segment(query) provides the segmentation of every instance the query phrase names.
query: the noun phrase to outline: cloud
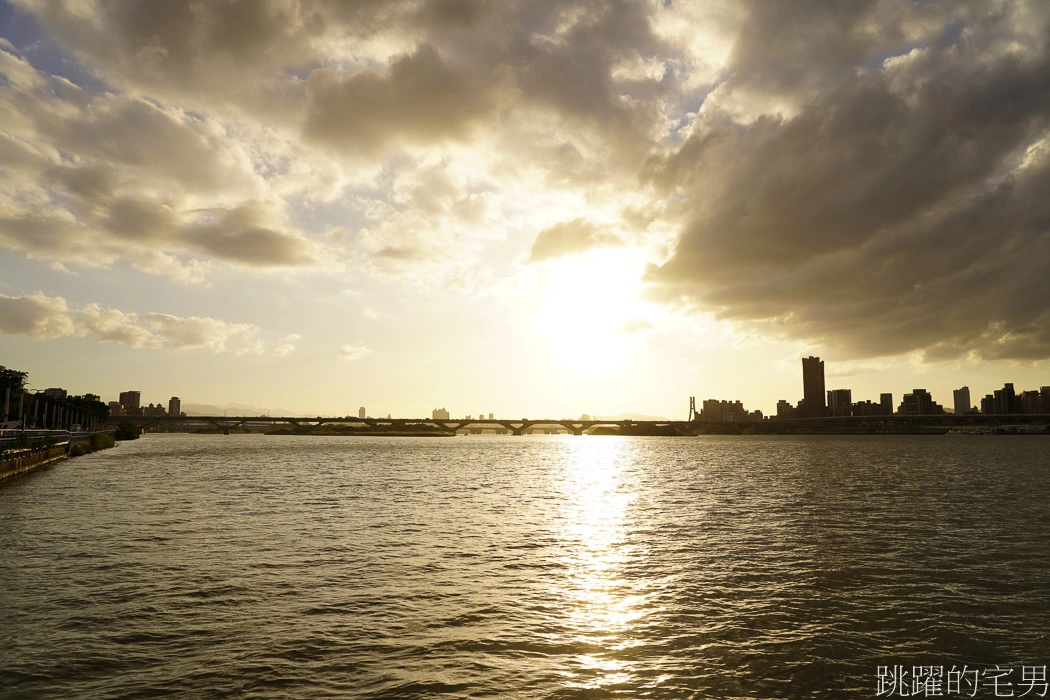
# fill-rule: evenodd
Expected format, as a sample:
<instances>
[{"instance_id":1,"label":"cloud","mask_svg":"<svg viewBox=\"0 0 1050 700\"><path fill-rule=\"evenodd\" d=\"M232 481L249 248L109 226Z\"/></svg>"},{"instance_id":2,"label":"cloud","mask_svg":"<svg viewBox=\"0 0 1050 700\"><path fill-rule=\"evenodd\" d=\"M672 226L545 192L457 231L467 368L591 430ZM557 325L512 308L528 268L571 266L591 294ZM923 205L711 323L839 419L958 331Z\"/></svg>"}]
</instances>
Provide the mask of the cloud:
<instances>
[{"instance_id":1,"label":"cloud","mask_svg":"<svg viewBox=\"0 0 1050 700\"><path fill-rule=\"evenodd\" d=\"M288 223L285 203L268 191L271 184L256 172L254 148L217 120L127 94L90 93L62 79L39 72L22 59L0 49L0 73L8 79L0 84L0 115L4 115L5 131L0 137L0 246L45 259L107 265L124 258L142 269L184 279L196 277L184 272L212 260L248 267L295 267L316 263L318 245ZM158 255L167 255L167 265L157 267Z\"/></svg>"},{"instance_id":2,"label":"cloud","mask_svg":"<svg viewBox=\"0 0 1050 700\"><path fill-rule=\"evenodd\" d=\"M480 80L458 72L444 61L432 46L424 45L412 54L399 57L392 62L386 74L365 69L345 77L330 69L313 70L306 84L307 106L303 133L308 139L333 145L351 154L372 155L391 142L428 144L443 140L464 138L475 124L488 117L514 95L514 77L507 70L496 70L493 75Z\"/></svg>"},{"instance_id":3,"label":"cloud","mask_svg":"<svg viewBox=\"0 0 1050 700\"><path fill-rule=\"evenodd\" d=\"M786 112L745 115L713 105L701 117L688 139L672 154L651 164L650 177L669 197L682 198L682 228L672 255L647 275L658 299L716 310L720 317L764 332L820 344L844 356L869 357L921 351L929 361L965 357L1025 360L1050 358L1050 287L1041 281L1050 267L1050 205L1041 193L1050 185L1050 120L1050 56L1045 35L1023 26L1020 14L964 16L968 26L960 36L937 34L953 17L923 17L934 30L920 52L896 43L917 33L906 15L882 16L876 6L857 2L841 12L822 5L802 12L776 31L780 42L762 42L749 33L769 29L763 22L744 28L735 55L740 71L725 81L726 90L755 91L794 103ZM1044 6L1026 5L1025 16L1045 28L1049 17ZM818 81L794 70L812 62ZM896 48L900 59L870 61ZM756 8L784 8L784 4L758 4Z\"/></svg>"},{"instance_id":4,"label":"cloud","mask_svg":"<svg viewBox=\"0 0 1050 700\"><path fill-rule=\"evenodd\" d=\"M24 335L35 338L54 338L72 334L74 327L66 301L62 298L54 298L40 295L13 297L0 294L0 333L7 335Z\"/></svg>"},{"instance_id":5,"label":"cloud","mask_svg":"<svg viewBox=\"0 0 1050 700\"><path fill-rule=\"evenodd\" d=\"M527 262L536 262L581 252L597 247L618 246L624 244L621 238L582 218L578 218L570 221L561 222L539 232L531 248Z\"/></svg>"},{"instance_id":6,"label":"cloud","mask_svg":"<svg viewBox=\"0 0 1050 700\"><path fill-rule=\"evenodd\" d=\"M642 318L632 318L619 325L616 329L616 332L626 334L644 334L653 329L652 323Z\"/></svg>"},{"instance_id":7,"label":"cloud","mask_svg":"<svg viewBox=\"0 0 1050 700\"><path fill-rule=\"evenodd\" d=\"M296 350L296 346L290 343L284 343L274 348L273 354L278 357L284 357L291 354Z\"/></svg>"},{"instance_id":8,"label":"cloud","mask_svg":"<svg viewBox=\"0 0 1050 700\"><path fill-rule=\"evenodd\" d=\"M1044 193L1050 181L1050 8L1039 0L939 3L888 0L825 4L803 0L685 3L634 1L327 0L238 2L16 1L106 89L40 71L8 41L0 45L0 247L78 268L127 261L138 270L196 282L229 265L248 269L341 267L445 289L500 273L536 226L537 211L558 212L532 242L528 262L549 260L603 246L631 246L654 263L647 276L654 299L713 313L750 333L796 339L852 358L917 353L932 361L966 357L1035 360L1050 358L1049 205ZM102 331L132 340L149 324L142 318Z\"/></svg>"},{"instance_id":9,"label":"cloud","mask_svg":"<svg viewBox=\"0 0 1050 700\"><path fill-rule=\"evenodd\" d=\"M231 352L237 354L258 353L264 350L257 337L259 330L255 325L231 323L210 317L183 317L155 312L143 314L122 312L116 309L106 309L95 303L72 309L64 298L39 295L15 297L0 295L0 335L22 335L42 339L70 336L95 337L102 342L113 342L136 348L161 348L181 350L206 349L215 352ZM280 345L274 352L279 356L289 354L288 345Z\"/></svg>"},{"instance_id":10,"label":"cloud","mask_svg":"<svg viewBox=\"0 0 1050 700\"><path fill-rule=\"evenodd\" d=\"M362 345L352 345L348 344L340 347L337 353L339 356L348 361L354 361L362 358L372 353L372 350Z\"/></svg>"}]
</instances>

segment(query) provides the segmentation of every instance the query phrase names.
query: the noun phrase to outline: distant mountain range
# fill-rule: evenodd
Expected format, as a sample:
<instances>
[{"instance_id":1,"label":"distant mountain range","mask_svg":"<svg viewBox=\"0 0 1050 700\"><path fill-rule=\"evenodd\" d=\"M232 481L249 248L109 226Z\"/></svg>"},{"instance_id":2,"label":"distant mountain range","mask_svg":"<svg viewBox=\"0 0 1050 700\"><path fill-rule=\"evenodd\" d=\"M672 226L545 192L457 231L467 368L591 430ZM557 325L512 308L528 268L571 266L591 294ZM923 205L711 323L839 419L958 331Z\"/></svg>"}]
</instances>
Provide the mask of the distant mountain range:
<instances>
[{"instance_id":1,"label":"distant mountain range","mask_svg":"<svg viewBox=\"0 0 1050 700\"><path fill-rule=\"evenodd\" d=\"M624 420L647 421L665 421L669 419L661 416L653 416L638 414L620 414L618 415L610 416L606 415L600 416L592 416L592 419L616 421Z\"/></svg>"},{"instance_id":2,"label":"distant mountain range","mask_svg":"<svg viewBox=\"0 0 1050 700\"><path fill-rule=\"evenodd\" d=\"M233 403L229 403L222 406L208 404L182 403L181 410L189 416L219 416L223 415L236 416L301 416L300 412L278 407L272 408L261 408L256 406Z\"/></svg>"}]
</instances>

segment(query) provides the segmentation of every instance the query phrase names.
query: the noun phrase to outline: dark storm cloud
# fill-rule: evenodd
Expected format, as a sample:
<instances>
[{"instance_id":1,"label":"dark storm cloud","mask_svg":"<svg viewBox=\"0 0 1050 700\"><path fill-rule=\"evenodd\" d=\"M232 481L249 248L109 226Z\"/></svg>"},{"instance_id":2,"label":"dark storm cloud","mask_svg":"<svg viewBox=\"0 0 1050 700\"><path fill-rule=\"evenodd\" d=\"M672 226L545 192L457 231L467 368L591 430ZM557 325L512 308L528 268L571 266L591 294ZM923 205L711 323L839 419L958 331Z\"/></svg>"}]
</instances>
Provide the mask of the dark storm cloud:
<instances>
[{"instance_id":1,"label":"dark storm cloud","mask_svg":"<svg viewBox=\"0 0 1050 700\"><path fill-rule=\"evenodd\" d=\"M781 22L784 37L774 42L765 20L746 27L737 42L732 75L720 89L728 93L765 88L797 101L797 114L752 116L749 121L715 107L702 114L695 131L676 153L653 166L650 177L668 192L688 198L683 229L672 258L649 274L660 297L717 309L723 318L759 325L856 356L924 351L928 359L946 359L968 354L993 358L1040 359L1050 358L1050 209L1045 192L1049 191L1050 66L1045 5L1017 3L960 8L956 16L943 15L926 46L901 46L903 35L922 33L907 22L930 23L931 17L907 18L905 5L860 2L841 5L795 3L796 15ZM760 3L764 13L789 3Z\"/></svg>"},{"instance_id":2,"label":"dark storm cloud","mask_svg":"<svg viewBox=\"0 0 1050 700\"><path fill-rule=\"evenodd\" d=\"M306 137L354 152L369 151L390 141L416 143L463 136L469 126L510 102L519 86L525 102L574 120L614 130L606 135L630 146L626 131L644 140L656 117L652 105L628 99L636 91L652 93L659 81L619 83L612 78L613 67L624 58L665 52L649 28L653 6L641 0L490 2L479 0L397 0L222 1L202 3L191 0L101 0L75 6L43 0L18 0L18 4L37 14L64 44L116 84L205 106L232 105L286 121L302 117ZM362 62L344 74L331 69L333 47L356 50L368 40L402 48L388 67Z\"/></svg>"},{"instance_id":3,"label":"dark storm cloud","mask_svg":"<svg viewBox=\"0 0 1050 700\"><path fill-rule=\"evenodd\" d=\"M528 262L536 262L581 252L594 248L623 245L623 241L617 236L582 218L561 222L539 232L531 248Z\"/></svg>"},{"instance_id":4,"label":"dark storm cloud","mask_svg":"<svg viewBox=\"0 0 1050 700\"><path fill-rule=\"evenodd\" d=\"M304 133L307 138L332 144L352 153L370 154L382 149L388 141L397 139L423 144L464 136L471 125L490 115L513 89L513 78L507 74L490 76L483 80L476 80L461 74L444 62L432 46L423 46L413 54L395 59L386 74L370 71L360 71L344 78L334 71L325 69L314 71L307 82L307 112Z\"/></svg>"}]
</instances>

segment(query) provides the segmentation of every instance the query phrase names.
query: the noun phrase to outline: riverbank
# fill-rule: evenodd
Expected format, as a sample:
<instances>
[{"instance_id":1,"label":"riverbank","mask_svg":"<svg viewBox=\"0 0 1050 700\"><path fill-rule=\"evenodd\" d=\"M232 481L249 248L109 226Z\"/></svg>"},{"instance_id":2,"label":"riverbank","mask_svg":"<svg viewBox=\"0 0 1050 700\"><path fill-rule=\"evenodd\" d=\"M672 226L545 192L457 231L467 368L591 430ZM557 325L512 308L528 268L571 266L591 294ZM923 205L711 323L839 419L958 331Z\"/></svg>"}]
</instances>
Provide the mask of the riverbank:
<instances>
[{"instance_id":1,"label":"riverbank","mask_svg":"<svg viewBox=\"0 0 1050 700\"><path fill-rule=\"evenodd\" d=\"M113 447L116 441L113 435L106 433L96 433L75 442L64 441L59 444L33 443L27 440L25 446L7 450L0 458L0 480L63 460L70 457L76 457Z\"/></svg>"}]
</instances>

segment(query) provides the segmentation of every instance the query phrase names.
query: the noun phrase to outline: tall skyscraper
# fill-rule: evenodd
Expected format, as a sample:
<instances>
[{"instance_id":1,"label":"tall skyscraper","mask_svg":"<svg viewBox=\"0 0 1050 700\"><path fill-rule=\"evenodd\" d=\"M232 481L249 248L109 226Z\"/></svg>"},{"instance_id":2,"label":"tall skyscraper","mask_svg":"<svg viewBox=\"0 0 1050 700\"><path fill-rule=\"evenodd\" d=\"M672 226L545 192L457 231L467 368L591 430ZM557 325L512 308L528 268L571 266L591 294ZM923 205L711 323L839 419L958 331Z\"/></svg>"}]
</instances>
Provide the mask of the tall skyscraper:
<instances>
[{"instance_id":1,"label":"tall skyscraper","mask_svg":"<svg viewBox=\"0 0 1050 700\"><path fill-rule=\"evenodd\" d=\"M366 408L362 406L362 407L359 408L359 414L358 414L360 419L365 419L366 417Z\"/></svg>"},{"instance_id":2,"label":"tall skyscraper","mask_svg":"<svg viewBox=\"0 0 1050 700\"><path fill-rule=\"evenodd\" d=\"M172 397L169 401L168 408L168 416L181 416L181 401L179 397Z\"/></svg>"},{"instance_id":3,"label":"tall skyscraper","mask_svg":"<svg viewBox=\"0 0 1050 700\"><path fill-rule=\"evenodd\" d=\"M968 386L964 386L953 391L954 405L954 414L959 415L966 414L971 412L970 395L970 391Z\"/></svg>"},{"instance_id":4,"label":"tall skyscraper","mask_svg":"<svg viewBox=\"0 0 1050 700\"><path fill-rule=\"evenodd\" d=\"M882 411L882 415L892 415L894 412L892 393L880 393L880 403Z\"/></svg>"},{"instance_id":5,"label":"tall skyscraper","mask_svg":"<svg viewBox=\"0 0 1050 700\"><path fill-rule=\"evenodd\" d=\"M804 389L804 401L802 415L805 418L824 417L827 413L825 399L825 387L824 362L817 357L802 358Z\"/></svg>"}]
</instances>

